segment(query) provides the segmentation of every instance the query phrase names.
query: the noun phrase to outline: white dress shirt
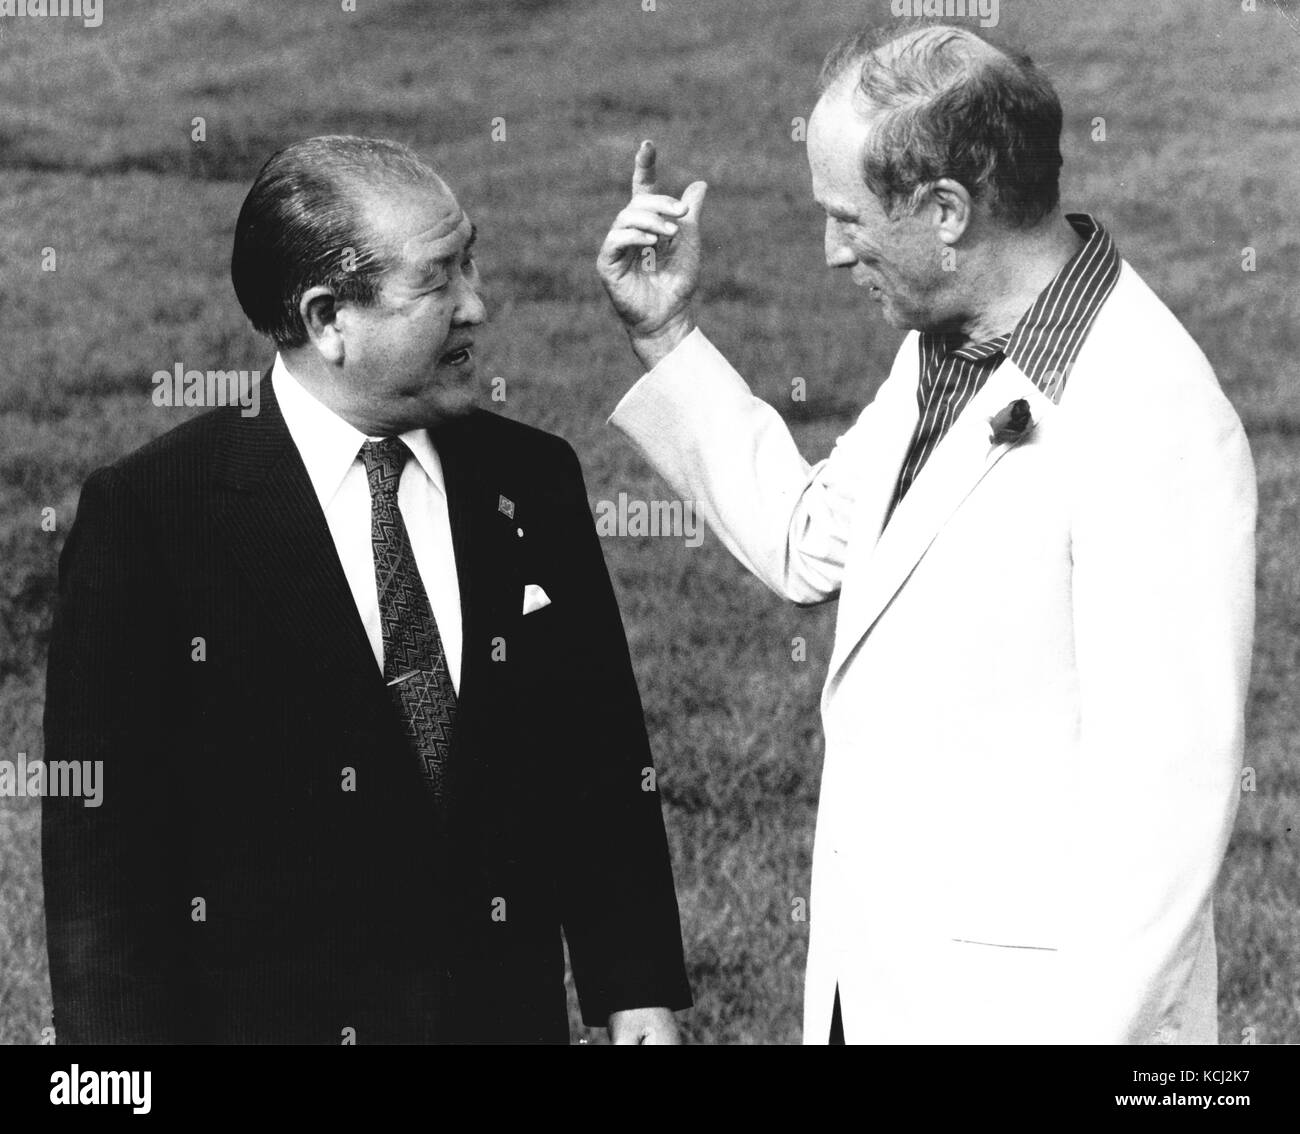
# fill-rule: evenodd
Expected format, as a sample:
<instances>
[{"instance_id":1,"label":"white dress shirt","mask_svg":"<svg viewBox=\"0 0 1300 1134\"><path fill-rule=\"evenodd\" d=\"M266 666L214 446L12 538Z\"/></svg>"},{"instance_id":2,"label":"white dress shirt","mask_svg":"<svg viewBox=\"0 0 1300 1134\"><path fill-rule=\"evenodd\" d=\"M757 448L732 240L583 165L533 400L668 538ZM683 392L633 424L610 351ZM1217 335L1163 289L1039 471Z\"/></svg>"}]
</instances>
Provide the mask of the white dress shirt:
<instances>
[{"instance_id":1,"label":"white dress shirt","mask_svg":"<svg viewBox=\"0 0 1300 1134\"><path fill-rule=\"evenodd\" d=\"M325 406L295 379L277 353L271 376L274 391L286 424L300 454L323 511L354 600L379 668L383 669L382 631L371 539L371 493L359 450L368 437ZM399 485L398 502L410 539L417 566L436 619L453 684L459 694L462 651L462 622L459 590L443 473L436 451L425 429L417 429L399 435L416 458L407 462Z\"/></svg>"}]
</instances>

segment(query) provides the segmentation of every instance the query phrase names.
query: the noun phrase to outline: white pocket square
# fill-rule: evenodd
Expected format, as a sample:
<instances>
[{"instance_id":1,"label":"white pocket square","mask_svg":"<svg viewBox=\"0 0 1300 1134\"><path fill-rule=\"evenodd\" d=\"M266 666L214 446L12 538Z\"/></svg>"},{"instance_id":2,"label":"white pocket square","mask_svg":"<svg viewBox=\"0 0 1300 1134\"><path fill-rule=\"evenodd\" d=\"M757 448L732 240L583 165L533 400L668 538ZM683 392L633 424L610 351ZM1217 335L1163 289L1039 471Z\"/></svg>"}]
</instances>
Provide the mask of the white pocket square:
<instances>
[{"instance_id":1,"label":"white pocket square","mask_svg":"<svg viewBox=\"0 0 1300 1134\"><path fill-rule=\"evenodd\" d=\"M545 607L550 604L551 600L542 587L535 584L527 584L524 589L523 608L522 615L527 615Z\"/></svg>"}]
</instances>

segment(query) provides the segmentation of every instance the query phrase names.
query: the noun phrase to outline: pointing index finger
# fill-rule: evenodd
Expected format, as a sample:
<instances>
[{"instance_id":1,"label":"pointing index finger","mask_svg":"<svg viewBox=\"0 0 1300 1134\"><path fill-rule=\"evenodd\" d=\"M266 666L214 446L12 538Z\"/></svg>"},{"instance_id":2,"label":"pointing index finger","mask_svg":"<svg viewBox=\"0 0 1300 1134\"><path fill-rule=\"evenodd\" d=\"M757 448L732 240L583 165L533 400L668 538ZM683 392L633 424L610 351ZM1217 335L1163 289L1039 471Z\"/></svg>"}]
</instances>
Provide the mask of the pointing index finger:
<instances>
[{"instance_id":1,"label":"pointing index finger","mask_svg":"<svg viewBox=\"0 0 1300 1134\"><path fill-rule=\"evenodd\" d=\"M636 154L632 184L632 195L657 193L656 172L656 153L654 143L648 139L641 143Z\"/></svg>"}]
</instances>

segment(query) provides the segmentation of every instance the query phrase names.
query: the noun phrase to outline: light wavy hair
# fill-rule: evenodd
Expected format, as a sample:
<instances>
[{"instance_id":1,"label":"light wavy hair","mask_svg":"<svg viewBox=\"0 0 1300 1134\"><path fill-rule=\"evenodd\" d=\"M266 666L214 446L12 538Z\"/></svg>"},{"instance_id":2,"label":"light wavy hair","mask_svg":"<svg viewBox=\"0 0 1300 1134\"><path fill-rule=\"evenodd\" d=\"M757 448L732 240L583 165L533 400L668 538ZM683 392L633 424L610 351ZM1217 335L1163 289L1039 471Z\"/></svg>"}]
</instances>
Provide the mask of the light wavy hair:
<instances>
[{"instance_id":1,"label":"light wavy hair","mask_svg":"<svg viewBox=\"0 0 1300 1134\"><path fill-rule=\"evenodd\" d=\"M1054 87L1027 55L994 46L969 30L947 25L928 25L901 30L862 32L839 43L825 59L819 84L822 94L851 81L856 104L871 125L862 156L864 180L892 217L916 207L928 186L942 177L957 181L999 221L1012 228L1033 227L1058 206L1062 109Z\"/></svg>"}]
</instances>

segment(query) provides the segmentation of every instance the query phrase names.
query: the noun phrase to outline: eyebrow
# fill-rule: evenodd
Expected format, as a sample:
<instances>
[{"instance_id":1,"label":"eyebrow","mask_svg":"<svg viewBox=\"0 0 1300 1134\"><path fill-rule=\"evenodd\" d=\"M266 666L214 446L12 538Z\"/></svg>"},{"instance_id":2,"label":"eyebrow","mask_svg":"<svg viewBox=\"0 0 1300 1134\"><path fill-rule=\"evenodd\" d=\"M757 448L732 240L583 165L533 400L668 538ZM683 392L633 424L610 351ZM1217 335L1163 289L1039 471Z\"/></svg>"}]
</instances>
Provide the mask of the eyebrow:
<instances>
[{"instance_id":1,"label":"eyebrow","mask_svg":"<svg viewBox=\"0 0 1300 1134\"><path fill-rule=\"evenodd\" d=\"M449 253L443 256L426 260L420 263L419 268L421 274L427 276L432 274L457 256L464 256L468 254L475 244L478 234L477 224L471 223L471 232L462 249L457 253Z\"/></svg>"},{"instance_id":2,"label":"eyebrow","mask_svg":"<svg viewBox=\"0 0 1300 1134\"><path fill-rule=\"evenodd\" d=\"M851 210L842 207L834 202L823 202L815 199L815 203L828 215L835 219L847 221L856 220L856 214Z\"/></svg>"}]
</instances>

